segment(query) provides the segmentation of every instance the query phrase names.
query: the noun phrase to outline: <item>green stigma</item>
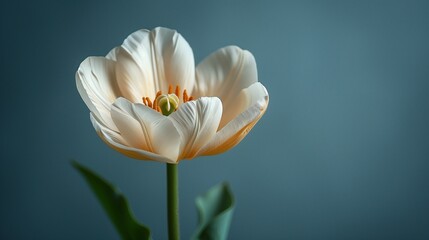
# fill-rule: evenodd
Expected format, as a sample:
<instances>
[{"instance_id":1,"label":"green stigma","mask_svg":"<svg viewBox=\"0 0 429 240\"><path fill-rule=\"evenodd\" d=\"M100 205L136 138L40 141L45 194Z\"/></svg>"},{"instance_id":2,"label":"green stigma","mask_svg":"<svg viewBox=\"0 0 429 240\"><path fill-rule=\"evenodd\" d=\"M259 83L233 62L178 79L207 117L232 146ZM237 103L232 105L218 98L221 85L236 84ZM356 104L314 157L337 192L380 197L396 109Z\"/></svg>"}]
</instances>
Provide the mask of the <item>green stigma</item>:
<instances>
[{"instance_id":1,"label":"green stigma","mask_svg":"<svg viewBox=\"0 0 429 240\"><path fill-rule=\"evenodd\" d=\"M160 109L163 115L167 116L174 112L179 106L179 99L176 94L172 93L173 94L164 94L157 97L155 101L156 101L156 104Z\"/></svg>"}]
</instances>

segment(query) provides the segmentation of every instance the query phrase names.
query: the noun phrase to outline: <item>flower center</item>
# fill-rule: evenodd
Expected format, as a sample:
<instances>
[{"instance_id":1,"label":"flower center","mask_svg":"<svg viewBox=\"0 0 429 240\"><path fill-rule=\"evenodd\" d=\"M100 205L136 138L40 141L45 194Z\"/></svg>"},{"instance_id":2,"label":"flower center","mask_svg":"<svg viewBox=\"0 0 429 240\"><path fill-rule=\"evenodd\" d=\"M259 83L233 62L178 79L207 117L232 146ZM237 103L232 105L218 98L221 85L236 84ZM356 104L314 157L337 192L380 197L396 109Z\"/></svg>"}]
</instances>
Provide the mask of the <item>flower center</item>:
<instances>
[{"instance_id":1,"label":"flower center","mask_svg":"<svg viewBox=\"0 0 429 240\"><path fill-rule=\"evenodd\" d=\"M179 104L179 99L176 94L172 93L174 94L163 94L157 97L154 104L158 106L158 107L161 111L163 115L167 116L169 115L177 109Z\"/></svg>"},{"instance_id":2,"label":"flower center","mask_svg":"<svg viewBox=\"0 0 429 240\"><path fill-rule=\"evenodd\" d=\"M148 97L142 97L143 104L157 111L166 116L167 116L176 111L179 106L180 100L180 87L176 86L174 93L172 85L169 85L168 93L163 95L162 91L158 91L154 100L153 101ZM182 96L183 103L194 100L192 96L188 96L187 91L188 90L184 89Z\"/></svg>"}]
</instances>

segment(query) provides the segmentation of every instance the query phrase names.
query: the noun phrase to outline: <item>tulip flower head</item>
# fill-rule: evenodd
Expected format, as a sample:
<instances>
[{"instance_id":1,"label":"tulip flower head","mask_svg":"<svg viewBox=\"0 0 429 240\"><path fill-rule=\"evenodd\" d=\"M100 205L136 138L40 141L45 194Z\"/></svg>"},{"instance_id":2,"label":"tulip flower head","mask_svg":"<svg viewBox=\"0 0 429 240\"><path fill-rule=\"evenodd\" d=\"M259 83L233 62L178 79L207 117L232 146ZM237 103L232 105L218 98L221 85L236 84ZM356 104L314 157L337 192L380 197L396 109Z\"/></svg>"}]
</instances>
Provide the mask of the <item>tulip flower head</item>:
<instances>
[{"instance_id":1,"label":"tulip flower head","mask_svg":"<svg viewBox=\"0 0 429 240\"><path fill-rule=\"evenodd\" d=\"M174 30L159 27L152 30L140 30L133 33L126 38L121 46L114 48L104 57L89 57L81 63L76 74L77 89L90 111L90 118L95 129L101 139L114 149L132 158L170 163L176 163L184 159L192 159L198 156L218 154L227 151L236 145L243 139L265 112L269 101L268 93L264 86L258 82L256 63L252 53L235 46L224 47L211 54L195 67L192 49L183 37Z\"/></svg>"}]
</instances>

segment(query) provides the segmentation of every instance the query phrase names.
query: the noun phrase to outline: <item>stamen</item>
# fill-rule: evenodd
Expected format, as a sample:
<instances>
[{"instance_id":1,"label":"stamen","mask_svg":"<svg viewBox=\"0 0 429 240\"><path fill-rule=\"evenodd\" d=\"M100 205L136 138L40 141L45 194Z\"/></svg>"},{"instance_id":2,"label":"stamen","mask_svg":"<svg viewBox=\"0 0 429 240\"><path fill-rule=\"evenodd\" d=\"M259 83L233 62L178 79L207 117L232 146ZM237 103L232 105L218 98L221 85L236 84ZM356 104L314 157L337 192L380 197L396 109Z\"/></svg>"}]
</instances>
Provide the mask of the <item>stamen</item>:
<instances>
[{"instance_id":1,"label":"stamen","mask_svg":"<svg viewBox=\"0 0 429 240\"><path fill-rule=\"evenodd\" d=\"M183 91L183 101L184 103L187 102L189 98L188 99L188 95L186 89Z\"/></svg>"},{"instance_id":2,"label":"stamen","mask_svg":"<svg viewBox=\"0 0 429 240\"><path fill-rule=\"evenodd\" d=\"M180 89L179 85L177 85L175 91L176 96L180 99Z\"/></svg>"},{"instance_id":3,"label":"stamen","mask_svg":"<svg viewBox=\"0 0 429 240\"><path fill-rule=\"evenodd\" d=\"M193 96L190 96L188 100L189 101L190 101L194 100Z\"/></svg>"},{"instance_id":4,"label":"stamen","mask_svg":"<svg viewBox=\"0 0 429 240\"><path fill-rule=\"evenodd\" d=\"M147 102L147 106L151 108L152 108L152 103L149 97L146 97Z\"/></svg>"},{"instance_id":5,"label":"stamen","mask_svg":"<svg viewBox=\"0 0 429 240\"><path fill-rule=\"evenodd\" d=\"M161 94L162 96L162 92L160 89L156 94L156 95L155 99L159 97Z\"/></svg>"},{"instance_id":6,"label":"stamen","mask_svg":"<svg viewBox=\"0 0 429 240\"><path fill-rule=\"evenodd\" d=\"M168 94L172 94L173 92L173 88L171 84L169 84L168 93Z\"/></svg>"},{"instance_id":7,"label":"stamen","mask_svg":"<svg viewBox=\"0 0 429 240\"><path fill-rule=\"evenodd\" d=\"M145 97L142 97L143 103L143 104L147 106L147 102Z\"/></svg>"}]
</instances>

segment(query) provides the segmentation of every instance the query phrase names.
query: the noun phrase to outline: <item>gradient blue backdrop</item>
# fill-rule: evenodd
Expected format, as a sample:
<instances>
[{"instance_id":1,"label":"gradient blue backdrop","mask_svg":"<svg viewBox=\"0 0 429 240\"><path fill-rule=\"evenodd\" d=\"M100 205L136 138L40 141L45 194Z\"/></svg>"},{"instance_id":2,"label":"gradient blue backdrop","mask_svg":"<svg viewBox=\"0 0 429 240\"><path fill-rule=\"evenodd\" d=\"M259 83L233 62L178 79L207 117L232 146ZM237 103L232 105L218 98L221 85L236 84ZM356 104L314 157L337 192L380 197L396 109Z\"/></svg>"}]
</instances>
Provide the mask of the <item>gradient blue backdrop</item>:
<instances>
[{"instance_id":1,"label":"gradient blue backdrop","mask_svg":"<svg viewBox=\"0 0 429 240\"><path fill-rule=\"evenodd\" d=\"M69 159L76 159L95 170L116 184L127 195L138 218L152 228L155 239L166 239L165 165L129 159L110 149L98 138L89 121L89 112L77 92L74 76L80 62L90 55L104 55L112 48L120 44L127 35L138 29L162 26L177 29L192 46L197 62L220 47L234 44L251 51L257 59L260 81L268 88L271 100L267 113L239 146L222 155L181 162L180 167L181 221L183 239L188 239L196 225L195 196L223 180L229 181L236 195L237 205L230 233L231 239L429 239L429 3L425 1L120 1L1 1L1 156L0 239L118 239L116 232L81 177L70 166Z\"/></svg>"}]
</instances>

